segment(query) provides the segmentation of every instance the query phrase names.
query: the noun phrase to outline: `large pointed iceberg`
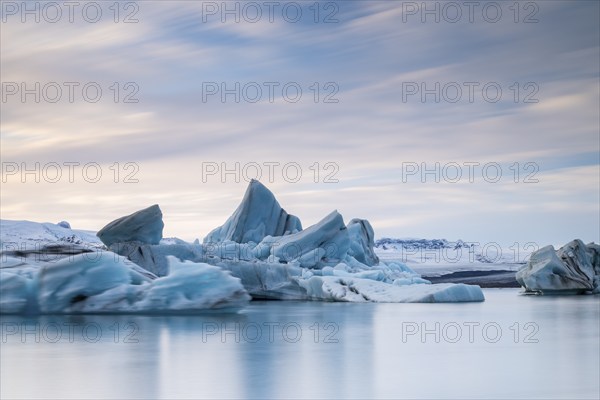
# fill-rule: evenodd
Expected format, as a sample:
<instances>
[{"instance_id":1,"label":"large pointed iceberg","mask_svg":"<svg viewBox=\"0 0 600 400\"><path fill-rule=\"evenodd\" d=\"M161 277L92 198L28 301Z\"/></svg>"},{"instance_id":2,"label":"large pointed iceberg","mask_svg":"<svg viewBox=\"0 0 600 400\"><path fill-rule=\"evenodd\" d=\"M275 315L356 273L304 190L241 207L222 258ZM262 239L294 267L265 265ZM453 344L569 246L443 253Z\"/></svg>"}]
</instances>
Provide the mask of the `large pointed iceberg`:
<instances>
[{"instance_id":1,"label":"large pointed iceberg","mask_svg":"<svg viewBox=\"0 0 600 400\"><path fill-rule=\"evenodd\" d=\"M280 205L271 191L258 181L252 179L241 203L225 224L215 229L204 238L204 243L220 243L226 241L232 241L238 243L246 243L251 242L258 243L267 236L280 236L301 231L302 227L299 218L286 212Z\"/></svg>"},{"instance_id":2,"label":"large pointed iceberg","mask_svg":"<svg viewBox=\"0 0 600 400\"><path fill-rule=\"evenodd\" d=\"M353 219L347 226L340 213L333 211L317 223L303 230L278 229L279 234L268 234L267 226L274 227L271 209L273 204L279 205L272 193L260 183L252 181L240 206L224 225L212 231L204 240L202 261L218 266L231 272L233 276L239 277L247 291L255 298L339 301L408 302L438 302L483 301L484 297L480 287L476 286L447 284L441 285L432 285L409 268L398 263L381 263L374 251L374 231L367 220ZM257 205L258 198L264 198L265 207ZM264 215L269 223L262 222Z\"/></svg>"}]
</instances>

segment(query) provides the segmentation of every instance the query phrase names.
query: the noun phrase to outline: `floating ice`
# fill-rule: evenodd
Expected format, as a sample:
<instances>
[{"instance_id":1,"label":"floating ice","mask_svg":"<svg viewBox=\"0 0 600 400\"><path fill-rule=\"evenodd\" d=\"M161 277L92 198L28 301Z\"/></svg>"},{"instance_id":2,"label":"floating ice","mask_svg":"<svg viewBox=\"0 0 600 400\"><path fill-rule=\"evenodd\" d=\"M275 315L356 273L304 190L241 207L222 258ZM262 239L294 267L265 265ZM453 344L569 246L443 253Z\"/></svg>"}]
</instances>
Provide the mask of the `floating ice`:
<instances>
[{"instance_id":1,"label":"floating ice","mask_svg":"<svg viewBox=\"0 0 600 400\"><path fill-rule=\"evenodd\" d=\"M190 312L207 309L235 309L243 307L251 299L238 278L232 277L220 268L206 264L181 261L172 256L167 256L170 271L169 275L152 281L141 300L135 304L136 311L169 312Z\"/></svg>"},{"instance_id":2,"label":"floating ice","mask_svg":"<svg viewBox=\"0 0 600 400\"><path fill-rule=\"evenodd\" d=\"M325 265L336 264L346 256L350 243L347 229L344 224L342 216L335 210L319 222L300 232L284 236L276 237L266 237L258 246L261 250L268 249L270 255L284 262L290 262L298 259L301 266L308 268Z\"/></svg>"},{"instance_id":3,"label":"floating ice","mask_svg":"<svg viewBox=\"0 0 600 400\"><path fill-rule=\"evenodd\" d=\"M406 286L391 285L383 282L363 278L326 276L322 277L315 276L308 279L300 281L300 285L306 289L309 298L313 299L335 301L362 302L419 302L423 303L444 302L471 302L484 301L484 294L479 286L459 284L414 284Z\"/></svg>"},{"instance_id":4,"label":"floating ice","mask_svg":"<svg viewBox=\"0 0 600 400\"><path fill-rule=\"evenodd\" d=\"M457 302L484 301L484 296L479 286L459 284L431 284L427 281L415 276L394 279L392 285L390 281L395 275L392 269L379 269L353 273L339 265L334 268L326 267L321 270L310 270L287 264L259 262L233 262L221 261L218 265L240 278L244 286L254 298L260 298L290 300L308 300L359 302ZM412 282L409 286L397 283L403 279Z\"/></svg>"},{"instance_id":5,"label":"floating ice","mask_svg":"<svg viewBox=\"0 0 600 400\"><path fill-rule=\"evenodd\" d=\"M96 234L107 247L115 243L137 241L148 244L158 244L162 238L164 224L162 220L162 213L158 205L154 205L147 208L117 219L109 223Z\"/></svg>"},{"instance_id":6,"label":"floating ice","mask_svg":"<svg viewBox=\"0 0 600 400\"><path fill-rule=\"evenodd\" d=\"M544 293L581 293L589 291L600 294L600 246L593 243L586 245L580 240L575 240L568 243L555 252L554 246L546 246L534 252L526 266L517 272L516 279L527 291L538 291Z\"/></svg>"},{"instance_id":7,"label":"floating ice","mask_svg":"<svg viewBox=\"0 0 600 400\"><path fill-rule=\"evenodd\" d=\"M298 279L301 279L307 270L294 265L256 261L251 262L240 260L236 261L226 260L215 260L215 265L230 272L234 276L240 279L244 287L253 298L262 299L285 300L307 300L308 296L305 289L299 285Z\"/></svg>"},{"instance_id":8,"label":"floating ice","mask_svg":"<svg viewBox=\"0 0 600 400\"><path fill-rule=\"evenodd\" d=\"M244 243L251 242L258 243L267 236L280 236L297 232L302 230L301 222L296 216L289 214L281 207L271 191L259 182L252 179L241 203L225 224L211 231L204 240L204 243L220 243L224 241L232 241L238 243Z\"/></svg>"},{"instance_id":9,"label":"floating ice","mask_svg":"<svg viewBox=\"0 0 600 400\"><path fill-rule=\"evenodd\" d=\"M190 243L174 238L162 240L162 213L157 205L118 219L105 226L97 235L110 251L98 251L98 243L89 243L73 237L74 241L46 241L41 249L22 251L17 248L4 252L0 272L0 309L4 312L80 313L89 312L190 312L207 309L240 307L249 299L248 293L255 298L340 301L409 302L438 302L483 301L483 294L478 286L444 284L433 285L402 263L380 262L374 251L374 232L368 221L354 218L347 226L336 210L303 231L299 219L282 209L272 193L257 181L252 180L240 205L224 225L214 230L200 243ZM52 231L73 232L63 226L53 225ZM10 230L19 231L23 226L15 222Z\"/></svg>"},{"instance_id":10,"label":"floating ice","mask_svg":"<svg viewBox=\"0 0 600 400\"><path fill-rule=\"evenodd\" d=\"M350 247L348 253L358 261L369 266L375 265L379 263L379 259L374 250L374 231L369 221L362 219L352 219L347 226L350 242Z\"/></svg>"},{"instance_id":11,"label":"floating ice","mask_svg":"<svg viewBox=\"0 0 600 400\"><path fill-rule=\"evenodd\" d=\"M0 269L0 313L24 313L28 308L28 303L30 302L30 298L32 291L33 280L28 278L25 274L20 274L12 272L6 272Z\"/></svg>"},{"instance_id":12,"label":"floating ice","mask_svg":"<svg viewBox=\"0 0 600 400\"><path fill-rule=\"evenodd\" d=\"M0 312L5 313L167 313L193 312L210 309L236 309L245 305L250 298L239 281L219 268L205 264L188 262L184 263L172 257L168 258L171 274L162 278L157 278L147 274L143 274L126 259L111 252L81 253L55 262L46 262L40 265L15 265L15 258L7 259L0 270Z\"/></svg>"},{"instance_id":13,"label":"floating ice","mask_svg":"<svg viewBox=\"0 0 600 400\"><path fill-rule=\"evenodd\" d=\"M131 261L160 277L165 276L169 274L169 263L166 256L176 256L178 259L196 261L201 259L202 255L202 247L199 245L185 244L181 243L150 245L137 242L125 242L123 243L115 243L109 246L109 250L126 257Z\"/></svg>"},{"instance_id":14,"label":"floating ice","mask_svg":"<svg viewBox=\"0 0 600 400\"><path fill-rule=\"evenodd\" d=\"M71 229L71 226L69 222L65 221L60 221L57 225L64 228L69 229Z\"/></svg>"}]
</instances>

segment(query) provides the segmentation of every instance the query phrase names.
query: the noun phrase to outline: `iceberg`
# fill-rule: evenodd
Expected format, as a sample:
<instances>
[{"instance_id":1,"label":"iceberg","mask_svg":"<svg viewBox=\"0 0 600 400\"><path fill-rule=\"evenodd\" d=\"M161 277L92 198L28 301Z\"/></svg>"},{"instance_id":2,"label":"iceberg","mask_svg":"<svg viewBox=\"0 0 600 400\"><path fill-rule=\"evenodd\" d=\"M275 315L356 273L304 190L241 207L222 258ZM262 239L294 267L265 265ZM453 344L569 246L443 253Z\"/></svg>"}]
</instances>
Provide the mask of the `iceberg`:
<instances>
[{"instance_id":1,"label":"iceberg","mask_svg":"<svg viewBox=\"0 0 600 400\"><path fill-rule=\"evenodd\" d=\"M240 206L224 225L212 231L203 241L202 261L229 271L234 276L240 278L247 291L255 298L335 301L436 302L484 301L484 296L479 286L446 284L433 285L402 263L381 263L374 251L374 232L369 222L361 219L354 219L346 226L342 216L337 211L333 211L317 223L303 230L298 224L297 229L277 229L273 235L273 225L282 226L281 221L288 218L273 218L273 214L280 215L280 207L273 194L259 182L252 180ZM269 224L261 222L265 215ZM262 203L257 202L255 198L263 198Z\"/></svg>"},{"instance_id":2,"label":"iceberg","mask_svg":"<svg viewBox=\"0 0 600 400\"><path fill-rule=\"evenodd\" d=\"M349 254L361 263L371 266L379 263L379 259L374 250L374 231L368 220L354 218L350 221L347 226L348 233L350 237L350 243Z\"/></svg>"},{"instance_id":3,"label":"iceberg","mask_svg":"<svg viewBox=\"0 0 600 400\"><path fill-rule=\"evenodd\" d=\"M268 254L276 260L287 262L298 260L301 266L306 268L319 267L326 265L334 265L340 262L347 254L350 243L348 232L342 217L337 211L333 211L319 222L302 231L284 236L276 237L267 236L257 247L262 250L260 255L265 256L265 249L268 249Z\"/></svg>"},{"instance_id":4,"label":"iceberg","mask_svg":"<svg viewBox=\"0 0 600 400\"><path fill-rule=\"evenodd\" d=\"M594 243L586 245L580 240L576 239L568 243L556 251L553 246L546 246L532 253L529 261L516 275L517 282L528 291L545 293L562 294L575 294L589 292L600 293L600 246Z\"/></svg>"},{"instance_id":5,"label":"iceberg","mask_svg":"<svg viewBox=\"0 0 600 400\"><path fill-rule=\"evenodd\" d=\"M432 285L428 281L417 278L409 284L405 285L390 282L389 271L380 270L352 273L338 267L334 268L326 267L321 271L308 270L294 265L258 262L229 262L221 261L218 266L231 272L233 276L239 277L244 286L253 298L260 299L333 301L346 302L422 302L426 303L439 302L477 302L484 301L484 295L479 286L459 284L440 284ZM313 274L320 271L321 275Z\"/></svg>"},{"instance_id":6,"label":"iceberg","mask_svg":"<svg viewBox=\"0 0 600 400\"><path fill-rule=\"evenodd\" d=\"M27 237L33 233L44 238L39 241L27 239L28 246L3 248L0 266L0 313L154 313L193 312L210 309L238 309L252 297L265 299L369 302L450 302L483 301L484 297L480 287L460 284L432 284L401 262L381 262L374 251L374 230L366 219L353 219L346 225L341 214L334 210L315 224L303 230L298 218L286 212L267 188L254 179L249 185L242 202L225 224L211 231L203 240L189 243L177 238L162 239L163 221L159 206L155 205L109 223L94 236L90 234L76 234L64 224L41 228L34 223L14 222L0 237L4 243L7 239Z\"/></svg>"},{"instance_id":7,"label":"iceberg","mask_svg":"<svg viewBox=\"0 0 600 400\"><path fill-rule=\"evenodd\" d=\"M30 294L33 290L31 286L33 285L33 281L23 274L11 273L0 270L0 313L21 314L28 310L28 304L30 301Z\"/></svg>"},{"instance_id":8,"label":"iceberg","mask_svg":"<svg viewBox=\"0 0 600 400\"><path fill-rule=\"evenodd\" d=\"M218 259L208 261L224 270L228 271L234 276L240 279L244 287L254 299L287 300L308 300L309 297L306 291L298 282L306 272L303 268L294 265L256 261L251 262L242 260L235 261Z\"/></svg>"},{"instance_id":9,"label":"iceberg","mask_svg":"<svg viewBox=\"0 0 600 400\"><path fill-rule=\"evenodd\" d=\"M202 246L180 243L162 244L152 245L139 242L124 242L122 243L114 243L108 247L109 250L126 257L131 261L159 277L165 276L169 274L169 263L167 259L168 256L173 256L183 260L197 261L202 259Z\"/></svg>"},{"instance_id":10,"label":"iceberg","mask_svg":"<svg viewBox=\"0 0 600 400\"><path fill-rule=\"evenodd\" d=\"M71 226L69 222L62 220L64 221L60 221L57 225L59 226L67 229L71 229Z\"/></svg>"},{"instance_id":11,"label":"iceberg","mask_svg":"<svg viewBox=\"0 0 600 400\"><path fill-rule=\"evenodd\" d=\"M236 310L244 306L250 299L239 280L219 268L201 263L183 262L173 257L168 257L170 273L167 277L158 278L149 274L125 258L107 251L84 253L64 258L56 262L45 262L38 265L19 263L16 259L4 257L0 270L0 313L35 314L110 313L188 313L214 309L227 310Z\"/></svg>"},{"instance_id":12,"label":"iceberg","mask_svg":"<svg viewBox=\"0 0 600 400\"><path fill-rule=\"evenodd\" d=\"M149 285L141 300L135 304L135 311L160 312L194 312L198 310L218 309L223 310L236 310L246 305L251 298L246 291L238 278L234 278L219 268L207 264L188 261L182 261L172 256L167 256L170 271L169 275L155 280Z\"/></svg>"},{"instance_id":13,"label":"iceberg","mask_svg":"<svg viewBox=\"0 0 600 400\"><path fill-rule=\"evenodd\" d=\"M415 302L422 303L451 302L480 302L485 300L481 289L477 286L461 284L415 284L398 286L368 279L335 277L315 277L299 282L307 291L309 298L321 300L359 302L392 302L411 303Z\"/></svg>"},{"instance_id":14,"label":"iceberg","mask_svg":"<svg viewBox=\"0 0 600 400\"><path fill-rule=\"evenodd\" d=\"M211 231L204 239L204 243L220 243L224 241L232 241L237 243L260 242L267 236L280 236L301 231L302 227L299 218L286 212L280 205L271 191L255 179L251 180L241 203L225 224Z\"/></svg>"},{"instance_id":15,"label":"iceberg","mask_svg":"<svg viewBox=\"0 0 600 400\"><path fill-rule=\"evenodd\" d=\"M148 244L158 244L162 238L162 234L164 226L162 219L162 213L158 205L154 205L147 208L117 219L111 222L101 229L97 234L98 238L107 246L117 243L136 241Z\"/></svg>"}]
</instances>

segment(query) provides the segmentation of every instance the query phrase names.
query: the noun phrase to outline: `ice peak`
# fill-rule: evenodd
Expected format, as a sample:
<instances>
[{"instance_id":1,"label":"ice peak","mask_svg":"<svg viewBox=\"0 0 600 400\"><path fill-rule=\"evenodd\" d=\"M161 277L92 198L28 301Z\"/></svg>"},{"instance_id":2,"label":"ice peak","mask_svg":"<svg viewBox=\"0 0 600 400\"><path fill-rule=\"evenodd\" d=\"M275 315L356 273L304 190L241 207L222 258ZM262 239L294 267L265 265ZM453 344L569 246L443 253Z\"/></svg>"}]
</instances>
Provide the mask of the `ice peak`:
<instances>
[{"instance_id":1,"label":"ice peak","mask_svg":"<svg viewBox=\"0 0 600 400\"><path fill-rule=\"evenodd\" d=\"M151 206L115 220L111 222L101 229L97 234L101 241L107 246L116 243L134 241L151 244L158 244L162 238L162 234L164 226L162 219L162 213L158 204L155 204Z\"/></svg>"},{"instance_id":2,"label":"ice peak","mask_svg":"<svg viewBox=\"0 0 600 400\"><path fill-rule=\"evenodd\" d=\"M204 239L204 243L219 243L225 241L234 241L238 243L259 242L267 236L281 236L302 230L301 222L296 216L289 214L282 208L272 192L258 180L252 179L249 184L240 205L223 225L214 230Z\"/></svg>"}]
</instances>

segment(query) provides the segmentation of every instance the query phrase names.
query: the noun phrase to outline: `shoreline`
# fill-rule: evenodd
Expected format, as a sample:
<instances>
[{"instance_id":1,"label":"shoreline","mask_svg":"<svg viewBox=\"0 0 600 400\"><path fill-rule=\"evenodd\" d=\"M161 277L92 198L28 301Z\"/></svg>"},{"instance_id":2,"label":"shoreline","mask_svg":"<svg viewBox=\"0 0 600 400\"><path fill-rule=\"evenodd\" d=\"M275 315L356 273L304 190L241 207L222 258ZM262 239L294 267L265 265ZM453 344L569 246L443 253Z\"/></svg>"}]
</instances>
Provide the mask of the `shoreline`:
<instances>
[{"instance_id":1,"label":"shoreline","mask_svg":"<svg viewBox=\"0 0 600 400\"><path fill-rule=\"evenodd\" d=\"M515 279L516 271L502 270L491 270L489 271L460 271L442 275L440 276L432 276L422 275L423 279L429 280L432 284L443 283L461 283L473 285L478 285L483 288L519 288L521 287Z\"/></svg>"}]
</instances>

